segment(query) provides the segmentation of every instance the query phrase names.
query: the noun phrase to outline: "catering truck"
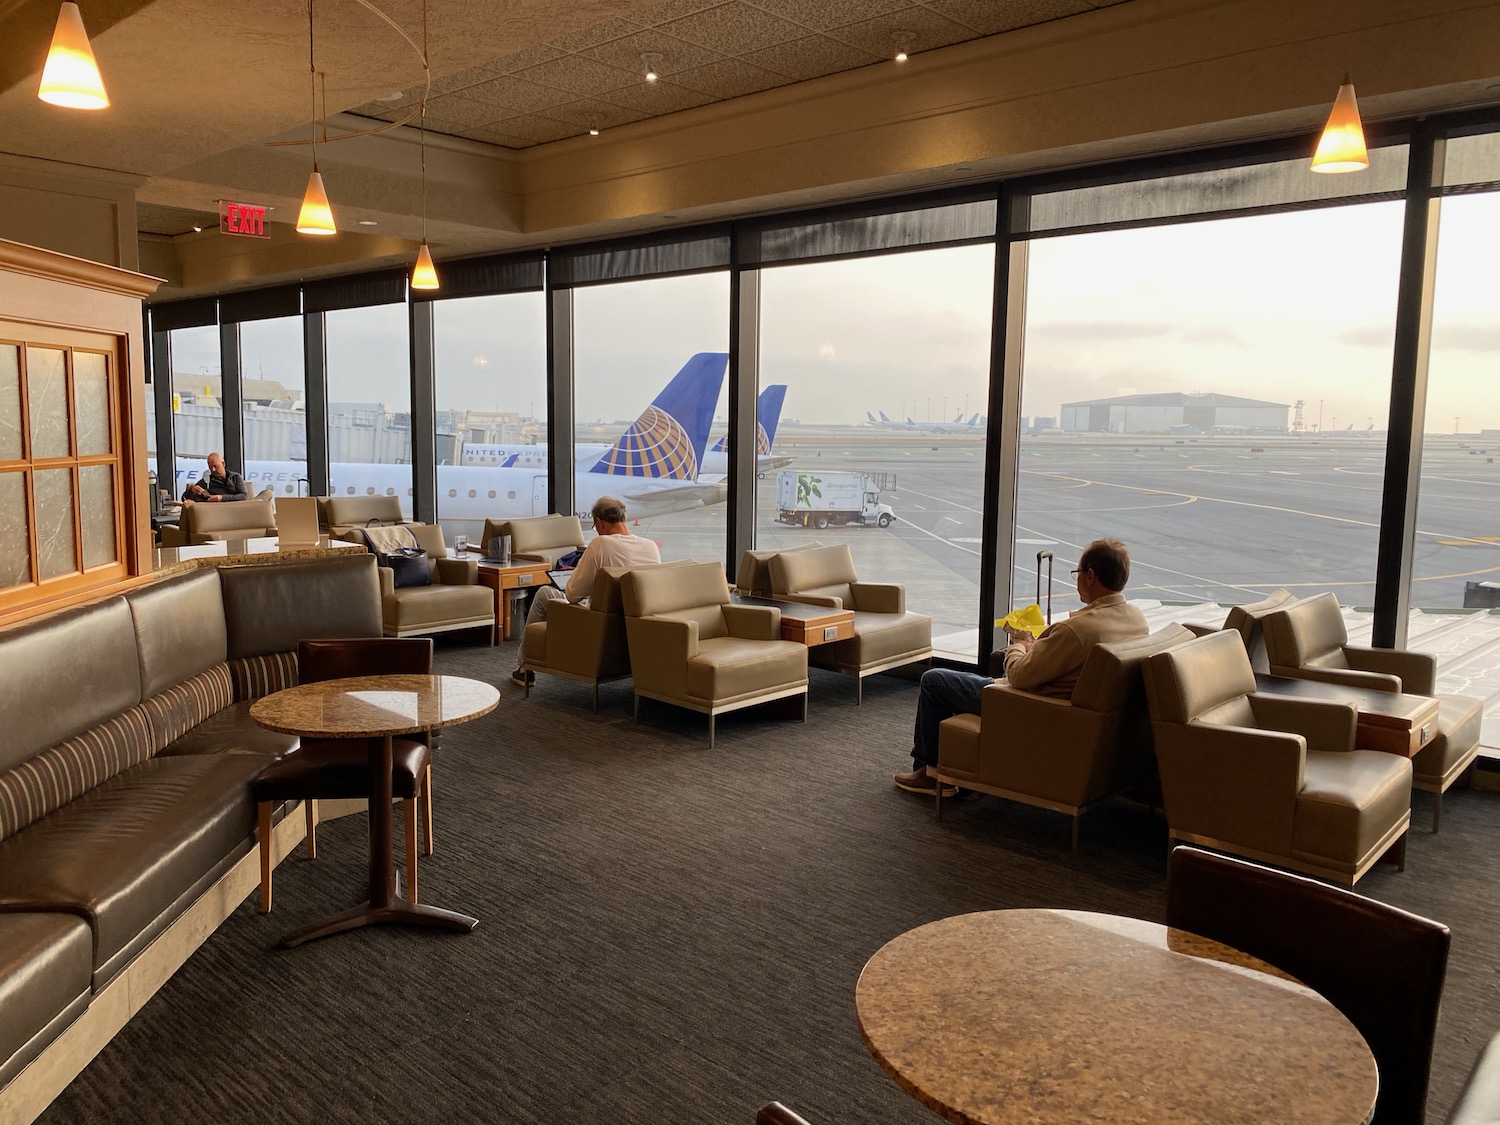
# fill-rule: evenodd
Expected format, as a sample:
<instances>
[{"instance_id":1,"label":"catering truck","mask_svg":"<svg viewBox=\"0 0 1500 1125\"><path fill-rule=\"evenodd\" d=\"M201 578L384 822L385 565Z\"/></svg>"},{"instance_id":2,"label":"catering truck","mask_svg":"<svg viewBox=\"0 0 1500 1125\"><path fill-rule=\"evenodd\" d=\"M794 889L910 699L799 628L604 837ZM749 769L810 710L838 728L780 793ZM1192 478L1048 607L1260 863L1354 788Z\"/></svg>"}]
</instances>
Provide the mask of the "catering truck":
<instances>
[{"instance_id":1,"label":"catering truck","mask_svg":"<svg viewBox=\"0 0 1500 1125\"><path fill-rule=\"evenodd\" d=\"M881 492L895 487L895 474L851 471L828 471L812 472L784 468L777 473L778 522L818 528L850 524L887 528L896 518L893 508L879 501Z\"/></svg>"}]
</instances>

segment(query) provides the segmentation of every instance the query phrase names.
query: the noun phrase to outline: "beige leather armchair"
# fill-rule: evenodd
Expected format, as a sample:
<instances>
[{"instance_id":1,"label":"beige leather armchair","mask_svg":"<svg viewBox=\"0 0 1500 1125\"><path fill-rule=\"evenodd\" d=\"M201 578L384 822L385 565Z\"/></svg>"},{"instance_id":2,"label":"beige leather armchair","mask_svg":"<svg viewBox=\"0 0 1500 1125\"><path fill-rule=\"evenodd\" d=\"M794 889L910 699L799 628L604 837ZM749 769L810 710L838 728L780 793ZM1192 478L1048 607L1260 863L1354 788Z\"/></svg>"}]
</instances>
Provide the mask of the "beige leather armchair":
<instances>
[{"instance_id":1,"label":"beige leather armchair","mask_svg":"<svg viewBox=\"0 0 1500 1125\"><path fill-rule=\"evenodd\" d=\"M410 524L405 526L364 528L358 533L373 551L384 554L401 547L418 546L427 552L431 584L396 588L391 568L379 567L383 633L387 636L404 636L483 627L489 631L489 644L495 644L495 607L493 591L478 583L477 560L448 558L442 529L436 525Z\"/></svg>"},{"instance_id":2,"label":"beige leather armchair","mask_svg":"<svg viewBox=\"0 0 1500 1125\"><path fill-rule=\"evenodd\" d=\"M1266 616L1278 609L1296 600L1295 596L1283 589L1278 589L1263 599L1252 603L1231 606L1222 627L1225 631L1237 631L1241 635L1254 672L1265 673L1269 670L1264 637L1263 623ZM1202 626L1189 624L1185 626L1199 637L1215 630Z\"/></svg>"},{"instance_id":3,"label":"beige leather armchair","mask_svg":"<svg viewBox=\"0 0 1500 1125\"><path fill-rule=\"evenodd\" d=\"M605 567L598 570L593 591L586 604L557 600L550 606L547 619L527 625L522 639L523 662L529 670L593 685L593 710L598 711L598 684L629 677L631 670L620 581L632 567ZM693 565L687 561L661 564L666 567ZM529 683L524 692L528 698L531 690Z\"/></svg>"},{"instance_id":4,"label":"beige leather armchair","mask_svg":"<svg viewBox=\"0 0 1500 1125\"><path fill-rule=\"evenodd\" d=\"M1435 693L1436 658L1429 654L1349 645L1343 617L1335 594L1323 593L1288 604L1265 618L1265 636L1271 674L1394 692L1435 697L1440 702L1436 736L1412 760L1415 787L1435 794L1433 832L1439 831L1443 793L1461 777L1478 755L1484 704L1477 698Z\"/></svg>"},{"instance_id":5,"label":"beige leather armchair","mask_svg":"<svg viewBox=\"0 0 1500 1125\"><path fill-rule=\"evenodd\" d=\"M854 638L810 650L812 663L856 676L857 702L861 702L863 677L927 659L931 654L931 618L905 610L904 586L859 582L848 545L838 545L776 554L769 562L774 598L854 610Z\"/></svg>"},{"instance_id":6,"label":"beige leather armchair","mask_svg":"<svg viewBox=\"0 0 1500 1125\"><path fill-rule=\"evenodd\" d=\"M1255 693L1254 675L1239 637L1218 631L1150 656L1145 664L1145 682L1170 840L1184 840L1352 886L1389 849L1402 864L1410 815L1411 763L1388 753L1353 749L1356 714L1352 705L1312 702Z\"/></svg>"},{"instance_id":7,"label":"beige leather armchair","mask_svg":"<svg viewBox=\"0 0 1500 1125\"><path fill-rule=\"evenodd\" d=\"M634 682L636 719L643 696L709 715L709 748L713 748L716 715L776 700L792 700L799 718L806 719L807 648L799 643L780 640L780 611L773 607L732 605L722 567L711 563L629 570L621 580L629 652Z\"/></svg>"},{"instance_id":8,"label":"beige leather armchair","mask_svg":"<svg viewBox=\"0 0 1500 1125\"><path fill-rule=\"evenodd\" d=\"M389 495L333 496L319 499L320 518L331 537L349 539L352 533L356 542L361 541L357 534L374 521L382 525L398 526L412 523L402 513L399 497Z\"/></svg>"},{"instance_id":9,"label":"beige leather armchair","mask_svg":"<svg viewBox=\"0 0 1500 1125\"><path fill-rule=\"evenodd\" d=\"M269 500L254 499L242 501L213 503L195 502L183 503L177 527L163 524L160 535L161 547L176 547L273 535L277 533L272 505Z\"/></svg>"},{"instance_id":10,"label":"beige leather armchair","mask_svg":"<svg viewBox=\"0 0 1500 1125\"><path fill-rule=\"evenodd\" d=\"M487 548L492 538L507 534L511 536L511 557L513 561L545 562L551 567L561 556L586 546L581 521L574 515L549 514L545 516L499 521L485 520L481 546Z\"/></svg>"},{"instance_id":11,"label":"beige leather armchair","mask_svg":"<svg viewBox=\"0 0 1500 1125\"><path fill-rule=\"evenodd\" d=\"M773 598L770 564L772 558L781 553L807 550L825 546L820 542L812 542L789 548L781 548L774 550L748 550L742 553L734 587L740 594L766 598Z\"/></svg>"},{"instance_id":12,"label":"beige leather armchair","mask_svg":"<svg viewBox=\"0 0 1500 1125\"><path fill-rule=\"evenodd\" d=\"M1194 639L1187 627L1171 624L1147 637L1095 646L1089 654L1070 699L1064 700L1021 691L1001 680L983 689L980 715L956 715L940 724L937 779L949 784L1068 814L1072 817L1072 848L1077 851L1080 813L1088 807L1150 779L1155 768L1150 725L1143 684L1143 666L1148 656ZM941 783L937 789L937 809L941 816Z\"/></svg>"}]
</instances>

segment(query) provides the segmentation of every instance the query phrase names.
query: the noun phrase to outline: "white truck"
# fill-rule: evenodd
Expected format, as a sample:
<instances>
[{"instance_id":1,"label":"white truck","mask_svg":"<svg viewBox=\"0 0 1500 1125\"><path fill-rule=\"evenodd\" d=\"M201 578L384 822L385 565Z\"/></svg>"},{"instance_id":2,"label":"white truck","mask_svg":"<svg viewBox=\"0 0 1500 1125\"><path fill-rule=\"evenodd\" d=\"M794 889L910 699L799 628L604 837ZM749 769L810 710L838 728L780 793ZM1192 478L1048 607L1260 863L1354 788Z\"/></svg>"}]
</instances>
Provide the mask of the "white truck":
<instances>
[{"instance_id":1,"label":"white truck","mask_svg":"<svg viewBox=\"0 0 1500 1125\"><path fill-rule=\"evenodd\" d=\"M880 502L880 492L895 487L895 474L846 471L810 472L784 468L777 473L778 522L808 527L822 528L850 524L887 528L897 517L891 507Z\"/></svg>"}]
</instances>

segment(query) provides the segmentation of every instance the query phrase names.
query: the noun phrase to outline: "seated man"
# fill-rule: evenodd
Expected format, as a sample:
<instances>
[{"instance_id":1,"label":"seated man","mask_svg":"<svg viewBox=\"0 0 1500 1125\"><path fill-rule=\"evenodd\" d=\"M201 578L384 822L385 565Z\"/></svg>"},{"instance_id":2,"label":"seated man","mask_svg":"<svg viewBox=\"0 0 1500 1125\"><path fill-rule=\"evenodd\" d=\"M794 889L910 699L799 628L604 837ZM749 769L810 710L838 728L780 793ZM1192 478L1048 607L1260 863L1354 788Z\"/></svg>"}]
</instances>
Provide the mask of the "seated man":
<instances>
[{"instance_id":1,"label":"seated man","mask_svg":"<svg viewBox=\"0 0 1500 1125\"><path fill-rule=\"evenodd\" d=\"M221 502L242 501L250 499L249 489L241 474L228 469L221 453L213 452L207 458L208 471L203 478L189 486L183 495L184 502Z\"/></svg>"},{"instance_id":2,"label":"seated man","mask_svg":"<svg viewBox=\"0 0 1500 1125\"><path fill-rule=\"evenodd\" d=\"M525 624L546 620L550 604L565 597L569 602L586 604L593 590L600 567L636 566L661 563L659 550L655 541L631 534L626 522L626 506L622 500L604 495L593 505L591 512L595 537L588 545L568 580L565 592L550 585L536 590ZM512 681L522 686L534 681L534 673L519 663L512 676Z\"/></svg>"},{"instance_id":3,"label":"seated man","mask_svg":"<svg viewBox=\"0 0 1500 1125\"><path fill-rule=\"evenodd\" d=\"M1014 688L1056 698L1069 699L1093 645L1147 636L1149 629L1141 610L1126 603L1122 592L1129 578L1130 559L1126 546L1116 539L1099 539L1087 546L1075 570L1077 593L1085 605L1034 638L1028 633L1013 633L1004 654L1005 679ZM938 784L925 770L937 764L939 725L945 719L960 713L979 714L982 689L996 681L976 674L947 669L932 669L922 675L913 740L913 771L895 774L895 786L909 792L932 797ZM945 785L943 796L953 796L957 788ZM1039 743L1037 753L1045 753L1045 746Z\"/></svg>"}]
</instances>

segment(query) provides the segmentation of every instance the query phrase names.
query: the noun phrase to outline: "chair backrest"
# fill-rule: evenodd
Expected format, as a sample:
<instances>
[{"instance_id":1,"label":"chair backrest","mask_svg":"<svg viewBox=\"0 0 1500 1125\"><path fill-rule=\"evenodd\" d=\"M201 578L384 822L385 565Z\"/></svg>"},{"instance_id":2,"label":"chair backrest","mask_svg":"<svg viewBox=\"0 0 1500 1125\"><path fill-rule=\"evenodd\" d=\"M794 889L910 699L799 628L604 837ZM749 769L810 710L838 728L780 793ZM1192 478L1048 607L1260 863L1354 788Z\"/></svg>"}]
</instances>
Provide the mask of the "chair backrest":
<instances>
[{"instance_id":1,"label":"chair backrest","mask_svg":"<svg viewBox=\"0 0 1500 1125\"><path fill-rule=\"evenodd\" d=\"M512 554L525 554L558 547L582 548L585 544L581 522L577 516L571 515L550 514L543 516L505 521L487 525L486 534L510 534Z\"/></svg>"},{"instance_id":2,"label":"chair backrest","mask_svg":"<svg viewBox=\"0 0 1500 1125\"><path fill-rule=\"evenodd\" d=\"M1089 652L1069 700L1073 706L1101 712L1126 711L1145 717L1147 711L1143 675L1143 668L1147 657L1193 639L1195 634L1182 625L1171 624L1147 636L1123 641L1096 644Z\"/></svg>"},{"instance_id":3,"label":"chair backrest","mask_svg":"<svg viewBox=\"0 0 1500 1125\"><path fill-rule=\"evenodd\" d=\"M395 550L419 545L415 532L415 527L407 525L395 526L385 526L381 525L360 529L360 535L374 552L385 554Z\"/></svg>"},{"instance_id":4,"label":"chair backrest","mask_svg":"<svg viewBox=\"0 0 1500 1125\"><path fill-rule=\"evenodd\" d=\"M1291 669L1315 662L1327 666L1347 666L1342 650L1347 641L1347 632L1336 595L1328 591L1293 602L1267 615L1264 620L1265 643L1270 666Z\"/></svg>"},{"instance_id":5,"label":"chair backrest","mask_svg":"<svg viewBox=\"0 0 1500 1125\"><path fill-rule=\"evenodd\" d=\"M713 563L694 563L677 567L632 568L622 578L621 591L625 615L639 617L676 613L711 606L720 606L729 603L728 585L722 567Z\"/></svg>"},{"instance_id":6,"label":"chair backrest","mask_svg":"<svg viewBox=\"0 0 1500 1125\"><path fill-rule=\"evenodd\" d=\"M275 533L275 520L270 500L247 500L221 503L196 503L185 505L180 518L184 532L190 535L212 534L228 538L252 537Z\"/></svg>"},{"instance_id":7,"label":"chair backrest","mask_svg":"<svg viewBox=\"0 0 1500 1125\"><path fill-rule=\"evenodd\" d=\"M1319 881L1189 847L1177 847L1170 857L1166 924L1234 947L1282 970L1326 998L1350 1020L1371 1048L1380 1074L1374 1125L1421 1125L1424 1120L1434 1038L1450 943L1447 926Z\"/></svg>"},{"instance_id":8,"label":"chair backrest","mask_svg":"<svg viewBox=\"0 0 1500 1125\"><path fill-rule=\"evenodd\" d=\"M1278 589L1260 601L1230 607L1223 628L1238 632L1241 636L1254 671L1265 673L1269 669L1263 628L1264 618L1270 613L1295 601L1296 597L1284 589Z\"/></svg>"},{"instance_id":9,"label":"chair backrest","mask_svg":"<svg viewBox=\"0 0 1500 1125\"><path fill-rule=\"evenodd\" d=\"M655 569L659 567L673 568L694 565L691 560L681 560L673 562L640 566L602 567L597 573L593 590L588 599L589 608L598 612L620 614L624 612L621 580L623 576L633 570Z\"/></svg>"},{"instance_id":10,"label":"chair backrest","mask_svg":"<svg viewBox=\"0 0 1500 1125\"><path fill-rule=\"evenodd\" d=\"M304 683L360 676L405 674L432 675L433 641L429 638L376 638L319 639L300 641L298 645L298 681Z\"/></svg>"},{"instance_id":11,"label":"chair backrest","mask_svg":"<svg viewBox=\"0 0 1500 1125\"><path fill-rule=\"evenodd\" d=\"M330 496L323 506L323 513L330 533L335 535L363 527L373 520L389 524L399 524L405 521L398 497L389 495L361 496Z\"/></svg>"},{"instance_id":12,"label":"chair backrest","mask_svg":"<svg viewBox=\"0 0 1500 1125\"><path fill-rule=\"evenodd\" d=\"M1254 675L1239 635L1225 631L1217 631L1152 654L1146 659L1144 680L1150 716L1155 721L1184 724L1229 704L1243 703L1242 710L1249 711L1244 697L1255 691Z\"/></svg>"},{"instance_id":13,"label":"chair backrest","mask_svg":"<svg viewBox=\"0 0 1500 1125\"><path fill-rule=\"evenodd\" d=\"M735 584L736 588L741 594L771 598L773 590L770 563L777 554L802 551L823 547L822 542L812 542L793 547L773 550L746 551L742 553Z\"/></svg>"},{"instance_id":14,"label":"chair backrest","mask_svg":"<svg viewBox=\"0 0 1500 1125\"><path fill-rule=\"evenodd\" d=\"M801 551L777 553L769 562L774 595L789 594L804 594L839 597L846 606L853 600L849 585L858 580L851 552L846 543Z\"/></svg>"}]
</instances>

